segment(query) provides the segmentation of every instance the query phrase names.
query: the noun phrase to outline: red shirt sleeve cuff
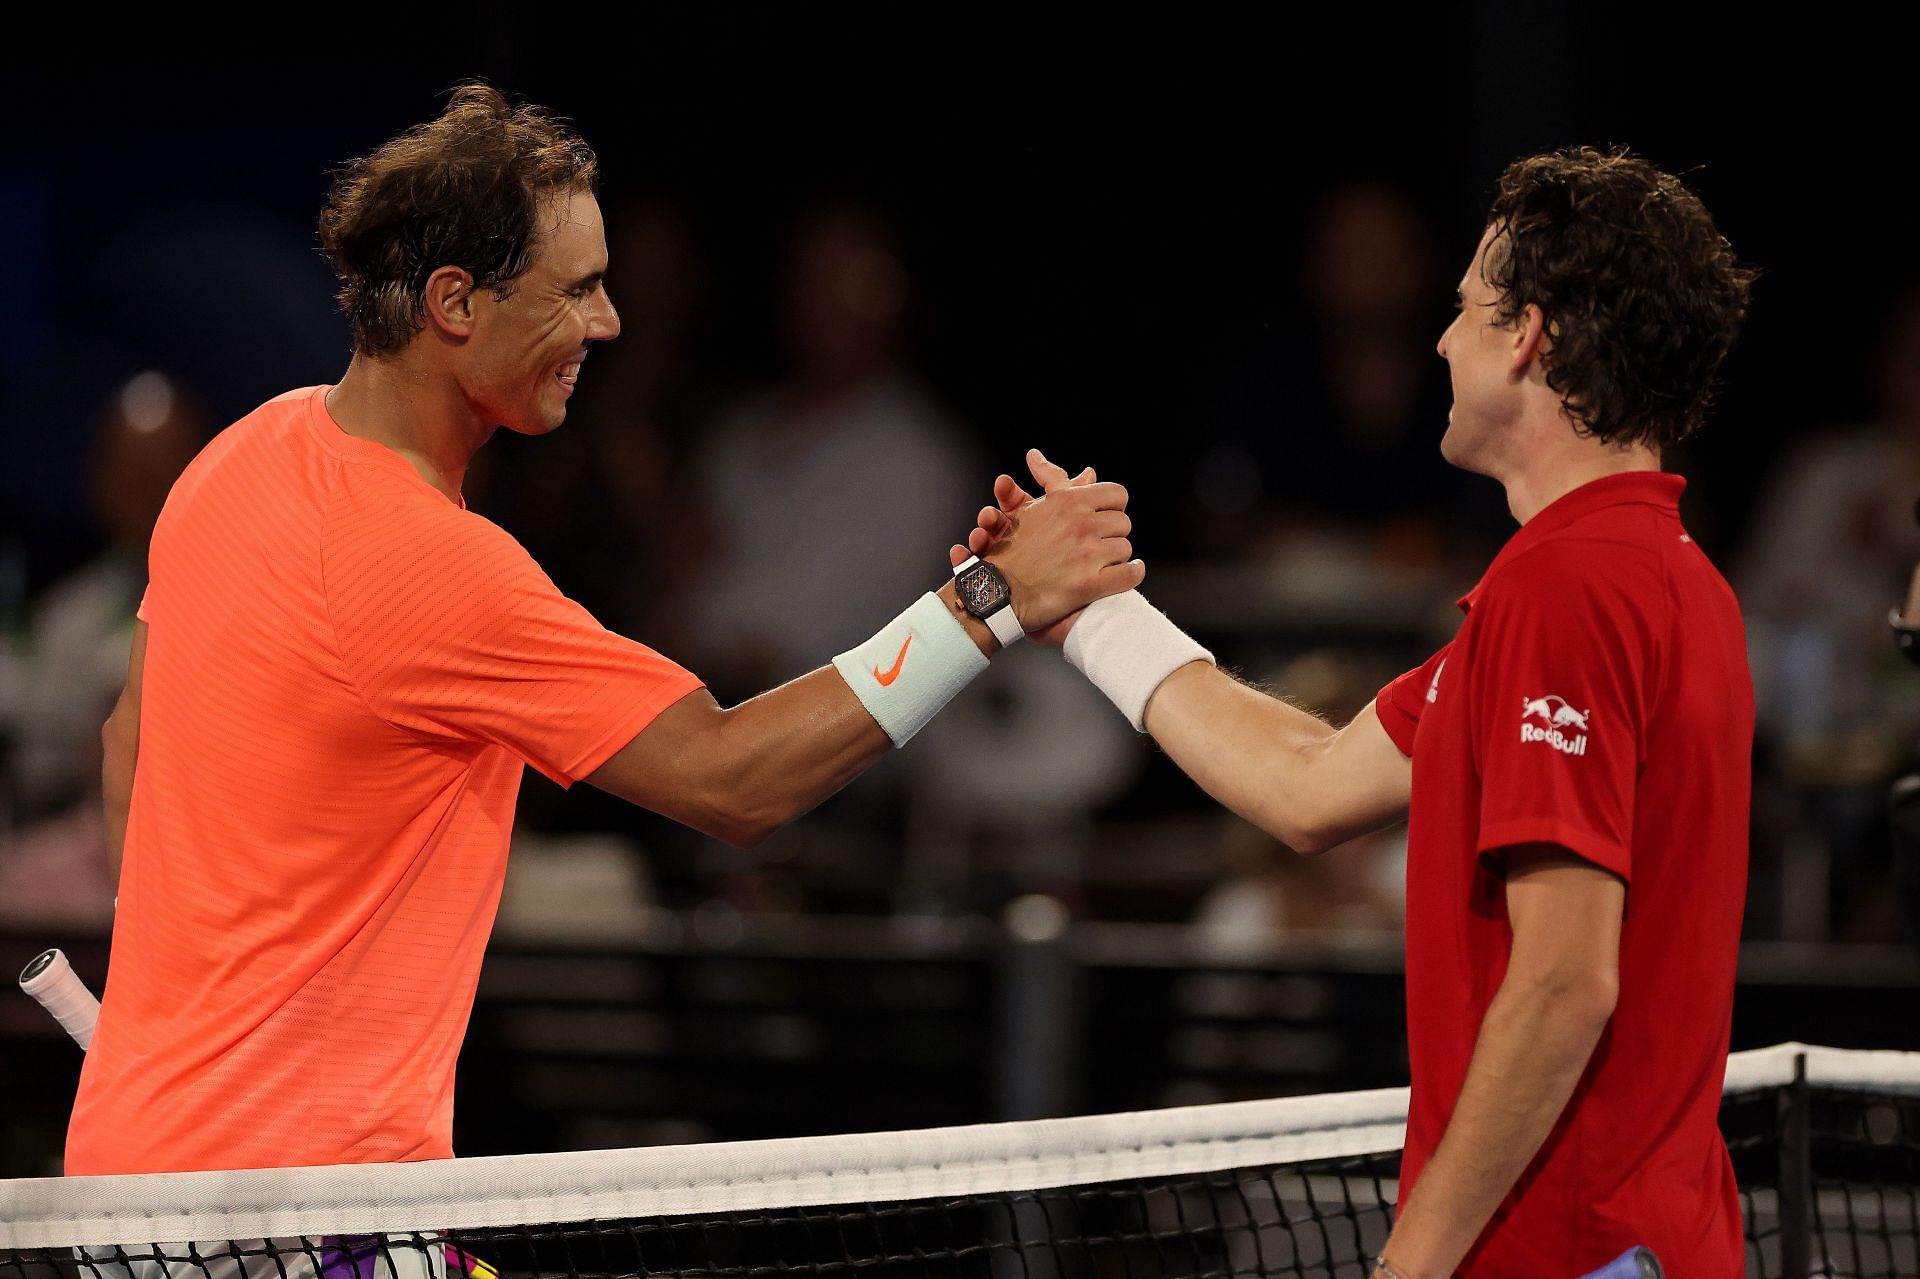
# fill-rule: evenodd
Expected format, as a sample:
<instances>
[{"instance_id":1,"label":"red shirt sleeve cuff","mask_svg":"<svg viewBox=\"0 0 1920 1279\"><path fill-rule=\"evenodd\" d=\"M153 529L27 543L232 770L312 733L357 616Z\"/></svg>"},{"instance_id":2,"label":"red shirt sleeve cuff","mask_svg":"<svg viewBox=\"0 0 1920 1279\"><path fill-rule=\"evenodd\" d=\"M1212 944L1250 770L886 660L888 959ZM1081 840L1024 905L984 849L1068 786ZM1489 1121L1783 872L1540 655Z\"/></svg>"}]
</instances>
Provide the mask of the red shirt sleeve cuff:
<instances>
[{"instance_id":1,"label":"red shirt sleeve cuff","mask_svg":"<svg viewBox=\"0 0 1920 1279\"><path fill-rule=\"evenodd\" d=\"M1418 719L1401 709L1392 699L1394 685L1390 685L1378 694L1375 701L1376 717L1392 742L1402 755L1410 759L1413 753L1415 735L1418 725Z\"/></svg>"},{"instance_id":2,"label":"red shirt sleeve cuff","mask_svg":"<svg viewBox=\"0 0 1920 1279\"><path fill-rule=\"evenodd\" d=\"M1480 854L1493 854L1503 848L1524 844L1553 844L1631 883L1631 856L1625 845L1561 818L1544 817L1503 821L1481 826L1477 849Z\"/></svg>"}]
</instances>

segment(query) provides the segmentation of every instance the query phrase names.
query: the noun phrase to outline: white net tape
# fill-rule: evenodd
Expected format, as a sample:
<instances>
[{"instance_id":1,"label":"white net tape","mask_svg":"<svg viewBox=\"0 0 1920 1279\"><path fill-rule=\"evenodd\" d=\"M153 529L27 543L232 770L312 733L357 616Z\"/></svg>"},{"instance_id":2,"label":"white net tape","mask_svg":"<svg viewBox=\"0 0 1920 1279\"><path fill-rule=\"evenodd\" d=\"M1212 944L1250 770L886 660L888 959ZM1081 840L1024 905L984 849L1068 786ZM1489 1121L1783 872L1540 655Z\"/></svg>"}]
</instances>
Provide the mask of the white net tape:
<instances>
[{"instance_id":1,"label":"white net tape","mask_svg":"<svg viewBox=\"0 0 1920 1279\"><path fill-rule=\"evenodd\" d=\"M602 1151L289 1169L0 1181L0 1248L77 1248L120 1244L442 1230L970 1196L1350 1157L1398 1150L1404 1139L1408 1091L1388 1089L1142 1112L889 1133ZM1920 1053L1860 1052L1787 1044L1729 1057L1728 1092L1785 1085L1803 1055L1810 1082L1920 1092Z\"/></svg>"}]
</instances>

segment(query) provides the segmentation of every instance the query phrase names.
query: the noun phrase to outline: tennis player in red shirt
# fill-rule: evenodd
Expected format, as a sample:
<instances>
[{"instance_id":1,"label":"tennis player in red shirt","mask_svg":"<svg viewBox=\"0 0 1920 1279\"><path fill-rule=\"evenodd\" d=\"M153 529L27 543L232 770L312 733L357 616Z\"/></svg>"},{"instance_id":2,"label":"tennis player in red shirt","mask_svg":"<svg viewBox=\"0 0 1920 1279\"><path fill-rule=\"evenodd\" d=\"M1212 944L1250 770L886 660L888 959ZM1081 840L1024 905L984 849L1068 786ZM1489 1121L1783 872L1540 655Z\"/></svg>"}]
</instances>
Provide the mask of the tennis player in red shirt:
<instances>
[{"instance_id":1,"label":"tennis player in red shirt","mask_svg":"<svg viewBox=\"0 0 1920 1279\"><path fill-rule=\"evenodd\" d=\"M931 591L833 664L728 710L669 658L607 630L562 594L508 533L465 508L459 493L470 459L500 425L531 436L558 429L591 346L618 336L592 153L571 129L478 84L457 90L445 113L347 167L322 213L321 239L339 274L356 350L340 384L289 391L225 430L181 475L157 523L126 689L105 729L105 792L120 889L108 980L70 1124L66 1171L97 1175L449 1157L454 1068L500 892L520 775L530 765L565 785L581 779L719 837L746 845L816 804L918 731L1006 642L1141 579L1119 486L1093 484L1048 500L1030 535L951 575L929 564ZM793 591L840 565L794 563Z\"/></svg>"},{"instance_id":2,"label":"tennis player in red shirt","mask_svg":"<svg viewBox=\"0 0 1920 1279\"><path fill-rule=\"evenodd\" d=\"M1340 728L1234 680L1134 591L1102 601L1044 633L1207 791L1240 814L1307 855L1407 817L1407 979L1412 1098L1396 1224L1374 1279L1572 1279L1644 1244L1680 1279L1731 1279L1745 1273L1735 1180L1717 1125L1745 888L1753 701L1740 614L1731 590L1683 529L1676 507L1685 482L1661 470L1662 453L1701 424L1715 375L1745 316L1752 273L1740 266L1699 200L1677 180L1626 154L1579 149L1521 160L1507 169L1438 350L1450 366L1454 404L1440 448L1451 463L1501 481L1519 529L1460 605L1466 614L1455 639ZM1021 520L1026 494L1004 475L971 540L978 551ZM1071 486L1064 472L1043 465L1035 475L1049 494Z\"/></svg>"}]
</instances>

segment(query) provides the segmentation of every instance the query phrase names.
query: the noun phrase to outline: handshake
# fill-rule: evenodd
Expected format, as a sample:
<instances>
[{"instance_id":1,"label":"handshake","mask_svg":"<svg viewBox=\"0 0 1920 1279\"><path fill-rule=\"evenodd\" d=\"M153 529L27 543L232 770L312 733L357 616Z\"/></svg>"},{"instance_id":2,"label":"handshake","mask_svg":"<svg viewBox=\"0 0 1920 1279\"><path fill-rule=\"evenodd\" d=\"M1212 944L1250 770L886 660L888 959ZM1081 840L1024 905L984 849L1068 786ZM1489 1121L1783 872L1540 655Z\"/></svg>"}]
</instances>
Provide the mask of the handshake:
<instances>
[{"instance_id":1,"label":"handshake","mask_svg":"<svg viewBox=\"0 0 1920 1279\"><path fill-rule=\"evenodd\" d=\"M1133 557L1127 490L1119 484L1099 481L1091 466L1073 478L1034 448L1026 458L1040 494L1037 498L1006 474L998 477L994 486L995 505L983 507L964 545L956 543L949 553L956 569L972 555L993 563L1007 581L1011 608L1023 631L1040 643L1061 647L1089 603L1139 587L1145 576L1145 563Z\"/></svg>"},{"instance_id":2,"label":"handshake","mask_svg":"<svg viewBox=\"0 0 1920 1279\"><path fill-rule=\"evenodd\" d=\"M834 666L894 745L905 745L957 691L986 668L993 638L956 623L955 612L962 609L1004 643L1029 634L1041 643L1064 648L1066 658L1108 696L1137 730L1145 731L1145 708L1161 682L1177 668L1212 656L1132 590L1144 580L1145 565L1133 555L1127 491L1118 484L1099 482L1091 467L1072 478L1036 449L1027 460L1040 493L1035 497L1005 474L994 483L995 505L982 508L964 544L954 543L949 554L957 576L948 598L931 591L865 643L834 658ZM976 556L1004 578L1005 592L982 570L967 565Z\"/></svg>"},{"instance_id":3,"label":"handshake","mask_svg":"<svg viewBox=\"0 0 1920 1279\"><path fill-rule=\"evenodd\" d=\"M1133 556L1127 491L1118 484L1099 482L1091 467L1072 478L1035 448L1026 458L1041 495L1034 497L1007 475L998 476L994 487L995 505L982 508L965 544L954 544L949 553L956 572L974 555L992 564L1006 580L1009 607L1021 630L1041 643L1064 648L1067 660L1089 678L1139 731L1145 731L1146 707L1163 680L1189 662L1212 662L1212 656L1133 590L1145 579L1145 565Z\"/></svg>"}]
</instances>

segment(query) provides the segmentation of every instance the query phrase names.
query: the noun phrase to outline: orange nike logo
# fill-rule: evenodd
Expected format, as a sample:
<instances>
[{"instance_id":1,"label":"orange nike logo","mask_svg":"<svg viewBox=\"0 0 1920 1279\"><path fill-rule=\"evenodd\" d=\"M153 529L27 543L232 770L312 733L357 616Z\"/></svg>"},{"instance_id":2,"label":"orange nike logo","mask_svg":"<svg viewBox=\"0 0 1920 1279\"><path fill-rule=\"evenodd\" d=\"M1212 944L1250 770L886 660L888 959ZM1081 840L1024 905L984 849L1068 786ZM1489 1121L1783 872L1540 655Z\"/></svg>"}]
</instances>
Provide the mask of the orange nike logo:
<instances>
[{"instance_id":1,"label":"orange nike logo","mask_svg":"<svg viewBox=\"0 0 1920 1279\"><path fill-rule=\"evenodd\" d=\"M887 687L896 681L901 671L907 651L913 637L911 632L905 641L893 666L884 673L876 666L873 673L879 684L883 687Z\"/></svg>"}]
</instances>

